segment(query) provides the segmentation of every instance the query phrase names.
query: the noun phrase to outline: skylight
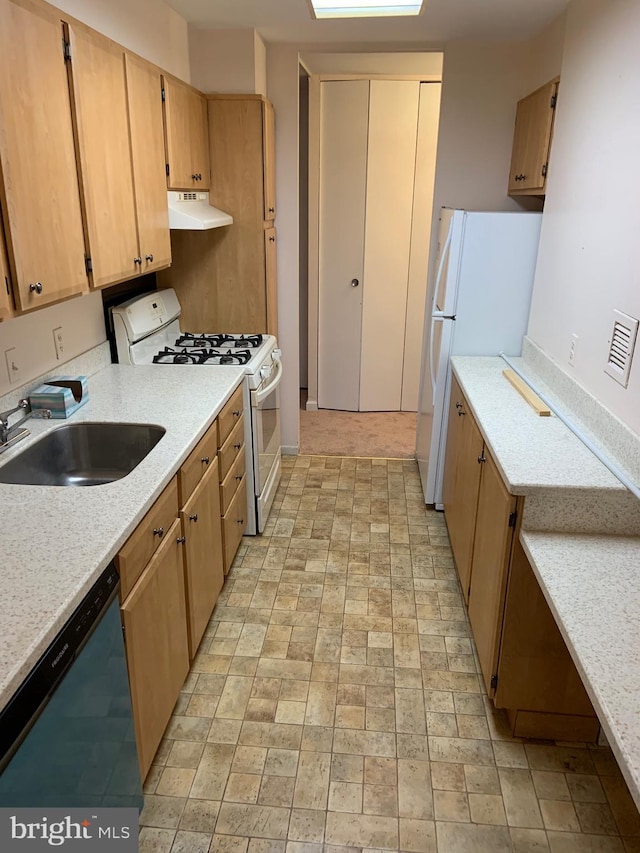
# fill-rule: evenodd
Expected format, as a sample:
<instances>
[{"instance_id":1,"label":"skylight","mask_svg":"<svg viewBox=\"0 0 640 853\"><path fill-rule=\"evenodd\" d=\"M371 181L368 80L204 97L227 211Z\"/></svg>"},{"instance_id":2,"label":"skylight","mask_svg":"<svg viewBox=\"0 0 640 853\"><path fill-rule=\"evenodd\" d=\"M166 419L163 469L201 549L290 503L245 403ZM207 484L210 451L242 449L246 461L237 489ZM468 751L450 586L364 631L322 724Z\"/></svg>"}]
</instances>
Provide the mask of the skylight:
<instances>
[{"instance_id":1,"label":"skylight","mask_svg":"<svg viewBox=\"0 0 640 853\"><path fill-rule=\"evenodd\" d=\"M414 16L420 15L424 1L412 2L408 0L309 0L314 16L319 19L336 18L371 17Z\"/></svg>"}]
</instances>

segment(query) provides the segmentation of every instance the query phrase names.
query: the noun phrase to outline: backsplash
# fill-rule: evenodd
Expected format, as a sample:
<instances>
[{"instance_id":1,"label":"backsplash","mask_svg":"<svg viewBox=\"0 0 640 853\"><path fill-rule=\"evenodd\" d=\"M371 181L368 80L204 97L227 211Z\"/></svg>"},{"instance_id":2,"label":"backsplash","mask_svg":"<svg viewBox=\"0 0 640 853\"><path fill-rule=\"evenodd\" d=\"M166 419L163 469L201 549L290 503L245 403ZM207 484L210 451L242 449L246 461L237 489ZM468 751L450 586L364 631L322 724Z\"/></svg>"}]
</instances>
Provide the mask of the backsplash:
<instances>
[{"instance_id":1,"label":"backsplash","mask_svg":"<svg viewBox=\"0 0 640 853\"><path fill-rule=\"evenodd\" d=\"M96 373L111 363L110 347L108 342L103 342L92 349L64 363L57 363L57 366L19 386L12 386L11 391L0 397L0 412L16 405L18 400L28 396L31 391L46 380L61 375L84 375L88 377Z\"/></svg>"},{"instance_id":2,"label":"backsplash","mask_svg":"<svg viewBox=\"0 0 640 853\"><path fill-rule=\"evenodd\" d=\"M532 379L557 407L561 411L569 417L578 428L582 430L589 439L623 469L636 484L640 486L640 437L603 405L600 401L568 375L541 349L525 335L523 345L521 370Z\"/></svg>"}]
</instances>

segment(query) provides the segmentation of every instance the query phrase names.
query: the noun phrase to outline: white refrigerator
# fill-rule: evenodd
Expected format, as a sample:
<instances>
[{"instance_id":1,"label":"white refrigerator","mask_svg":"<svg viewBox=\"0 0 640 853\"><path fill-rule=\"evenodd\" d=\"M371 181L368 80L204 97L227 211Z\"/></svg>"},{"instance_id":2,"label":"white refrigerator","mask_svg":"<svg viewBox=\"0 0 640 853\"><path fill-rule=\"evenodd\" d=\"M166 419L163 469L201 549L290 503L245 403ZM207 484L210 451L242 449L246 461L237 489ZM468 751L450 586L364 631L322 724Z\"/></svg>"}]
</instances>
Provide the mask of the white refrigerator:
<instances>
[{"instance_id":1,"label":"white refrigerator","mask_svg":"<svg viewBox=\"0 0 640 853\"><path fill-rule=\"evenodd\" d=\"M442 509L442 486L451 377L450 355L491 356L504 352L509 355L520 355L528 321L542 215L538 213L473 212L441 208L435 275L430 287L425 319L417 427L416 454L426 502Z\"/></svg>"}]
</instances>

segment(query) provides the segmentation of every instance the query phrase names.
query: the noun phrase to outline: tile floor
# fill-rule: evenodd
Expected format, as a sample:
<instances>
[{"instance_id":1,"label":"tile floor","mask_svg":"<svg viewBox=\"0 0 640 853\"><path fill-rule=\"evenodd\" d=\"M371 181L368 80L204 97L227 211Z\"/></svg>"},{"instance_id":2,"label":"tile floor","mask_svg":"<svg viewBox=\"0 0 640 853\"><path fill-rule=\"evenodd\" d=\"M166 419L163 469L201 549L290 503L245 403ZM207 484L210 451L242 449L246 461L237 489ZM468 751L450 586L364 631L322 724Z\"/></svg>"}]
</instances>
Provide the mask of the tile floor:
<instances>
[{"instance_id":1,"label":"tile floor","mask_svg":"<svg viewBox=\"0 0 640 853\"><path fill-rule=\"evenodd\" d=\"M360 851L406 851L410 853L626 853L640 852L640 818L608 748L513 740L483 692L442 515L425 510L415 461L298 456L284 458L282 483L264 536L244 539L147 780L139 850L178 853L349 853Z\"/></svg>"}]
</instances>

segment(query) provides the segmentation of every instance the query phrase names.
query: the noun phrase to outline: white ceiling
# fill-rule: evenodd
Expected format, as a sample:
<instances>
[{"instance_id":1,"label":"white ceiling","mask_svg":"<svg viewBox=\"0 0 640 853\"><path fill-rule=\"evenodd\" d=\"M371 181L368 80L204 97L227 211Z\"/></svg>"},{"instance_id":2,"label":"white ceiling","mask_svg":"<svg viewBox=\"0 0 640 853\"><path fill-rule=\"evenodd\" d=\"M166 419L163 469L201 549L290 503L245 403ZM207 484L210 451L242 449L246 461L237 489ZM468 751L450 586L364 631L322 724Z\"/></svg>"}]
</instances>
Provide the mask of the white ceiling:
<instances>
[{"instance_id":1,"label":"white ceiling","mask_svg":"<svg viewBox=\"0 0 640 853\"><path fill-rule=\"evenodd\" d=\"M306 0L167 0L168 4L193 25L202 29L255 28L267 42L325 43L345 43L441 42L453 39L506 40L525 40L535 35L565 10L570 0L427 0L424 13L419 17L312 21Z\"/></svg>"}]
</instances>

